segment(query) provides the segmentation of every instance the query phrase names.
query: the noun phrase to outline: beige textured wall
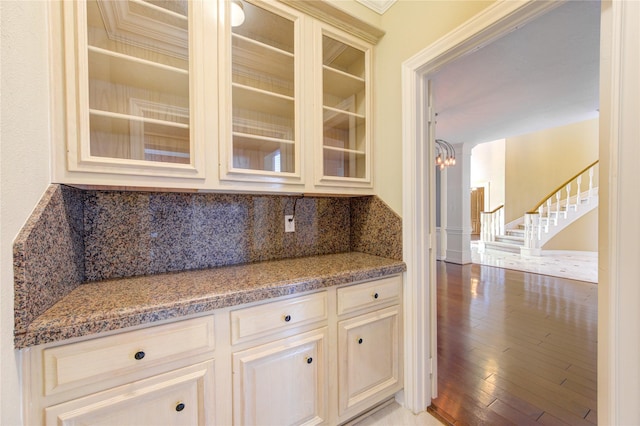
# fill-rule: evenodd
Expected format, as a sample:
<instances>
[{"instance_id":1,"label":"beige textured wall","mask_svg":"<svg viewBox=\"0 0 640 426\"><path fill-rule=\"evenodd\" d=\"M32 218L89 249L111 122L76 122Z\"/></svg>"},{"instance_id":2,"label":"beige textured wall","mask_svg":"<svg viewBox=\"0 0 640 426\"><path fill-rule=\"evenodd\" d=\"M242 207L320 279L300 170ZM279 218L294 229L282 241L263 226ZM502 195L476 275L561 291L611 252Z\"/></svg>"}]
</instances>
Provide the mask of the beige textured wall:
<instances>
[{"instance_id":1,"label":"beige textured wall","mask_svg":"<svg viewBox=\"0 0 640 426\"><path fill-rule=\"evenodd\" d=\"M398 214L402 214L402 139L401 116L401 64L490 5L494 1L435 1L399 0L381 17L381 28L387 32L375 49L374 62L374 109L375 119L374 130L375 134L374 177L378 195Z\"/></svg>"},{"instance_id":2,"label":"beige textured wall","mask_svg":"<svg viewBox=\"0 0 640 426\"><path fill-rule=\"evenodd\" d=\"M506 139L505 172L505 222L507 223L518 218L525 212L531 209L544 197L550 193L564 181L570 178L593 161L598 159L599 138L598 119L586 121ZM591 212L562 233L548 244L544 249L565 250L578 250L597 251L597 219ZM588 182L583 184L583 188L587 188Z\"/></svg>"},{"instance_id":3,"label":"beige textured wall","mask_svg":"<svg viewBox=\"0 0 640 426\"><path fill-rule=\"evenodd\" d=\"M598 210L594 209L568 227L549 241L543 248L545 250L572 250L598 252Z\"/></svg>"}]
</instances>

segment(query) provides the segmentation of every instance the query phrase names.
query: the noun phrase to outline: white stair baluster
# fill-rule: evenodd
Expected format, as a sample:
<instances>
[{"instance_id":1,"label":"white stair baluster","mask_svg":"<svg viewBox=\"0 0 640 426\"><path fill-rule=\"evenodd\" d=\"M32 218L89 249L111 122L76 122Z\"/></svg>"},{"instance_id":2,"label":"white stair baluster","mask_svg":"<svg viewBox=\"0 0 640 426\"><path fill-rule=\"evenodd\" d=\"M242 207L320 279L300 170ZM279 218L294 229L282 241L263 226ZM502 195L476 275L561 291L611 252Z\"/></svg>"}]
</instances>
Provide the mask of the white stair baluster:
<instances>
[{"instance_id":1,"label":"white stair baluster","mask_svg":"<svg viewBox=\"0 0 640 426\"><path fill-rule=\"evenodd\" d=\"M561 207L561 193L562 191L561 190L556 193L556 213L554 219L554 226L557 226L558 222L558 219L560 215Z\"/></svg>"},{"instance_id":2,"label":"white stair baluster","mask_svg":"<svg viewBox=\"0 0 640 426\"><path fill-rule=\"evenodd\" d=\"M524 246L527 248L532 248L533 241L534 235L534 231L532 227L532 218L533 214L525 213L524 222L525 233L524 238Z\"/></svg>"},{"instance_id":3,"label":"white stair baluster","mask_svg":"<svg viewBox=\"0 0 640 426\"><path fill-rule=\"evenodd\" d=\"M581 194L580 190L582 178L582 176L579 176L577 179L577 192L575 204L575 210L577 211L580 205L581 201Z\"/></svg>"},{"instance_id":4,"label":"white stair baluster","mask_svg":"<svg viewBox=\"0 0 640 426\"><path fill-rule=\"evenodd\" d=\"M571 199L571 182L567 184L566 189L567 196L566 201L564 214L564 218L567 218L568 213L571 206L570 197Z\"/></svg>"}]
</instances>

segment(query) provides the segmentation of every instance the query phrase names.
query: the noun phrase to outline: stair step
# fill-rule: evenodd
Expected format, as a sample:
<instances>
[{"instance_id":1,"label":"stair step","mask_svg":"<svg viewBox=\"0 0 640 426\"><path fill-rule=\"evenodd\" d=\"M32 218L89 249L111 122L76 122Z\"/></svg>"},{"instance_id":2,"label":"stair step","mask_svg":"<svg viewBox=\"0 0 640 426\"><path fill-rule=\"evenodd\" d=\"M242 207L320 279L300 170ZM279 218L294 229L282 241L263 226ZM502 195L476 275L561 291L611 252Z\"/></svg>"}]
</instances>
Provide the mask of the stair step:
<instances>
[{"instance_id":1,"label":"stair step","mask_svg":"<svg viewBox=\"0 0 640 426\"><path fill-rule=\"evenodd\" d=\"M506 235L509 236L515 236L519 237L524 238L525 231L523 225L523 228L513 229L506 230Z\"/></svg>"},{"instance_id":2,"label":"stair step","mask_svg":"<svg viewBox=\"0 0 640 426\"><path fill-rule=\"evenodd\" d=\"M524 245L524 238L523 236L501 235L500 235L495 237L495 241L500 242L514 244L522 246Z\"/></svg>"},{"instance_id":3,"label":"stair step","mask_svg":"<svg viewBox=\"0 0 640 426\"><path fill-rule=\"evenodd\" d=\"M501 251L506 252L516 253L520 253L520 245L513 244L495 241L493 242L485 242L485 250Z\"/></svg>"}]
</instances>

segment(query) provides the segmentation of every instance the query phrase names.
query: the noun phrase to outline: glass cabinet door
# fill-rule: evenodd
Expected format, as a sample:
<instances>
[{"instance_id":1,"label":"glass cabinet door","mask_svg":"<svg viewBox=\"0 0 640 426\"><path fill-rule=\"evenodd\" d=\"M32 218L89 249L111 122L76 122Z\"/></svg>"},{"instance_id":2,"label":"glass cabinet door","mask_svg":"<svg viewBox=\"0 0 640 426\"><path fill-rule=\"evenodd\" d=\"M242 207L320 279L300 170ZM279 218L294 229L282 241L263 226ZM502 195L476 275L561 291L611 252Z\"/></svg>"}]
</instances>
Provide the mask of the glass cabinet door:
<instances>
[{"instance_id":1,"label":"glass cabinet door","mask_svg":"<svg viewBox=\"0 0 640 426\"><path fill-rule=\"evenodd\" d=\"M194 164L194 151L190 132L189 12L192 2L183 1L127 0L87 0L86 4L88 112L89 130L88 152L83 155L94 160L113 161L133 165L152 163L168 166Z\"/></svg>"},{"instance_id":2,"label":"glass cabinet door","mask_svg":"<svg viewBox=\"0 0 640 426\"><path fill-rule=\"evenodd\" d=\"M231 131L220 143L225 145L221 151L223 166L222 178L240 179L283 180L300 178L300 164L298 116L297 42L299 30L299 17L277 8L275 4L237 0L227 3L228 13L232 13L231 7L234 3L241 6L244 13L244 21L239 25L231 27L230 42L231 69L230 90L231 105L225 107L231 109Z\"/></svg>"},{"instance_id":3,"label":"glass cabinet door","mask_svg":"<svg viewBox=\"0 0 640 426\"><path fill-rule=\"evenodd\" d=\"M364 47L357 47L337 37L323 33L322 38L322 121L323 125L322 162L322 178L334 182L341 180L348 182L369 181L369 157L370 147L368 125L369 108L368 82L368 50Z\"/></svg>"}]
</instances>

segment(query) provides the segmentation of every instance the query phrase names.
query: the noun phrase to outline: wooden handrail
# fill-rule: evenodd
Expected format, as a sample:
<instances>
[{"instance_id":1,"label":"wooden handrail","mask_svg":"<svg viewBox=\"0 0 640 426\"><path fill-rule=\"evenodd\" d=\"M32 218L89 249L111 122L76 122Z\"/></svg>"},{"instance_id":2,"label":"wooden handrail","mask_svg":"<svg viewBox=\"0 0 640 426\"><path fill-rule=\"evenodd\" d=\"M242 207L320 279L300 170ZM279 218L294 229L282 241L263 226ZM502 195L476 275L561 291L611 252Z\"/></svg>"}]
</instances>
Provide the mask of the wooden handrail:
<instances>
[{"instance_id":1,"label":"wooden handrail","mask_svg":"<svg viewBox=\"0 0 640 426\"><path fill-rule=\"evenodd\" d=\"M480 213L487 214L492 214L503 208L504 208L504 204L502 205L501 205L497 207L493 210L489 212L482 212Z\"/></svg>"},{"instance_id":2,"label":"wooden handrail","mask_svg":"<svg viewBox=\"0 0 640 426\"><path fill-rule=\"evenodd\" d=\"M542 199L532 210L527 212L527 214L534 214L538 213L539 207L543 205L547 200L565 187L565 186L597 164L600 160L597 160L592 163L579 172L559 186Z\"/></svg>"}]
</instances>

